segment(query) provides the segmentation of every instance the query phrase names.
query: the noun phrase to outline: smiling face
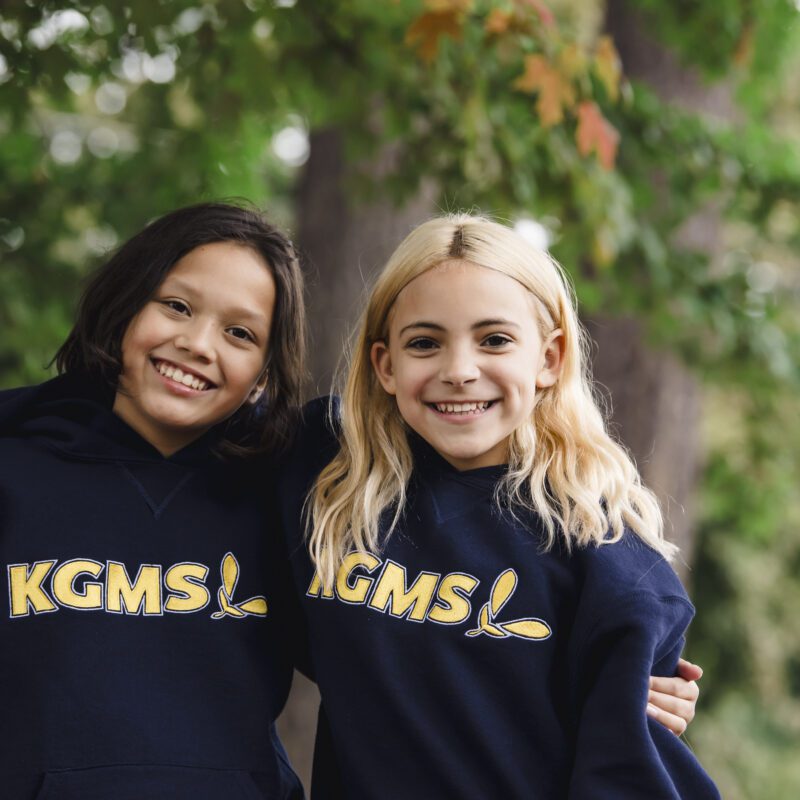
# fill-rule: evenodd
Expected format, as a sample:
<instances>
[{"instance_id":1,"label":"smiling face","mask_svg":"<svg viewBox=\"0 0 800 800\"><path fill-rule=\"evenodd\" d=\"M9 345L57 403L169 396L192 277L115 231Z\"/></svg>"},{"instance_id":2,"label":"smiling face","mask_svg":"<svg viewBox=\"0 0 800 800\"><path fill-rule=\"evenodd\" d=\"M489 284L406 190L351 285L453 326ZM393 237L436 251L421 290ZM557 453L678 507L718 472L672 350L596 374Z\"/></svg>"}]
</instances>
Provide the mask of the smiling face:
<instances>
[{"instance_id":1,"label":"smiling face","mask_svg":"<svg viewBox=\"0 0 800 800\"><path fill-rule=\"evenodd\" d=\"M532 416L537 389L553 385L559 376L563 347L563 334L558 330L541 337L534 296L517 281L501 272L462 261L448 261L410 281L399 294L390 313L388 342L375 342L371 352L373 366L384 389L396 398L398 409L407 424L459 471L506 463L509 439L513 431Z\"/></svg>"},{"instance_id":2,"label":"smiling face","mask_svg":"<svg viewBox=\"0 0 800 800\"><path fill-rule=\"evenodd\" d=\"M265 262L254 250L229 242L204 244L180 258L149 301L131 321L122 340L122 371L113 411L166 456L178 450L233 414L246 400L255 398L264 387L264 375L275 296L275 282Z\"/></svg>"}]
</instances>

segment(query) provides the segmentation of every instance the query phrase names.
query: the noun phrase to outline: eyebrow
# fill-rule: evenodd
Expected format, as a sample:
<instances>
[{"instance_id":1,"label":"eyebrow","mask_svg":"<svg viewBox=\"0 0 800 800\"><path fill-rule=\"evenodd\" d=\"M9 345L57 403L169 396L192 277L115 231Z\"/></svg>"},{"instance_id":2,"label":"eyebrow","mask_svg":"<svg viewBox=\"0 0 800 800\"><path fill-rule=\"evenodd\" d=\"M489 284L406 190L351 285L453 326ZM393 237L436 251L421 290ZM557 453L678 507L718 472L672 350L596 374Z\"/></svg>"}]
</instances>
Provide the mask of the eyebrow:
<instances>
[{"instance_id":1,"label":"eyebrow","mask_svg":"<svg viewBox=\"0 0 800 800\"><path fill-rule=\"evenodd\" d=\"M236 319L243 319L248 320L266 325L267 321L265 316L258 312L249 309L238 307L226 309L227 314Z\"/></svg>"},{"instance_id":2,"label":"eyebrow","mask_svg":"<svg viewBox=\"0 0 800 800\"><path fill-rule=\"evenodd\" d=\"M471 330L478 330L485 327L502 326L518 329L521 327L512 321L504 318L491 318L478 321L471 326ZM400 332L401 335L408 330L423 329L441 331L446 331L445 327L437 323L425 321L417 321L403 327Z\"/></svg>"},{"instance_id":3,"label":"eyebrow","mask_svg":"<svg viewBox=\"0 0 800 800\"><path fill-rule=\"evenodd\" d=\"M230 316L238 319L242 319L262 324L266 326L267 320L265 315L255 310L237 306L225 309L226 316ZM197 292L191 284L183 281L179 278L168 278L162 285L161 290L169 294L175 291L185 294L190 297L196 296Z\"/></svg>"}]
</instances>

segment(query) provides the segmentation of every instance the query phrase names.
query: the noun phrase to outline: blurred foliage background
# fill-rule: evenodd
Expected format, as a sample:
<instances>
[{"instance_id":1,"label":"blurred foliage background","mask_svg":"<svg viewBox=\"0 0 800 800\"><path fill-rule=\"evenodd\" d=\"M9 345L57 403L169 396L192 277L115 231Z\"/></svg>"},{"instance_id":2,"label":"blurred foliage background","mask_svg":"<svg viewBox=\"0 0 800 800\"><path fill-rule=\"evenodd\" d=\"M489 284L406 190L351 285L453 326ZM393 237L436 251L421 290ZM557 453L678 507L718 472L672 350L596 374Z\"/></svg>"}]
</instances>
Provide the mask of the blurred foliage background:
<instances>
[{"instance_id":1,"label":"blurred foliage background","mask_svg":"<svg viewBox=\"0 0 800 800\"><path fill-rule=\"evenodd\" d=\"M83 278L114 246L168 209L204 199L242 197L257 203L295 236L311 264L317 386L324 391L363 283L412 224L437 211L477 208L511 222L563 262L574 280L583 315L598 343L596 374L611 393L616 428L667 505L671 528L684 550L683 574L698 609L687 653L705 668L699 714L687 737L727 799L800 797L800 613L800 403L798 399L800 312L800 8L799 0L606 0L146 0L73 2L4 0L0 19L0 387L45 379L49 360L66 332ZM290 739L312 723L308 700L285 730Z\"/></svg>"}]
</instances>

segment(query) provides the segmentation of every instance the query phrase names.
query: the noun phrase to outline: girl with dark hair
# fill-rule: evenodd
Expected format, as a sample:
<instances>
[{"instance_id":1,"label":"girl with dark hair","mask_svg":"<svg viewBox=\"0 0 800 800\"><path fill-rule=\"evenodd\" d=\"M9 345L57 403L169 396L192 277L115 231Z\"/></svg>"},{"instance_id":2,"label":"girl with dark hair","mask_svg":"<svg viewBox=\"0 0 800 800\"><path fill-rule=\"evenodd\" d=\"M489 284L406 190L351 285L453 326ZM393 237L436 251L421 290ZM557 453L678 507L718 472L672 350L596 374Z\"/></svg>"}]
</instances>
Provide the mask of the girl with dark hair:
<instances>
[{"instance_id":1,"label":"girl with dark hair","mask_svg":"<svg viewBox=\"0 0 800 800\"><path fill-rule=\"evenodd\" d=\"M5 798L108 799L302 798L302 790L272 727L288 693L292 666L290 592L264 489L272 480L264 453L277 453L287 444L305 365L302 277L291 243L254 210L213 202L182 209L158 219L124 244L93 277L80 304L77 322L55 358L60 376L39 386L0 393L0 547L8 608L0 617L0 780Z\"/></svg>"}]
</instances>

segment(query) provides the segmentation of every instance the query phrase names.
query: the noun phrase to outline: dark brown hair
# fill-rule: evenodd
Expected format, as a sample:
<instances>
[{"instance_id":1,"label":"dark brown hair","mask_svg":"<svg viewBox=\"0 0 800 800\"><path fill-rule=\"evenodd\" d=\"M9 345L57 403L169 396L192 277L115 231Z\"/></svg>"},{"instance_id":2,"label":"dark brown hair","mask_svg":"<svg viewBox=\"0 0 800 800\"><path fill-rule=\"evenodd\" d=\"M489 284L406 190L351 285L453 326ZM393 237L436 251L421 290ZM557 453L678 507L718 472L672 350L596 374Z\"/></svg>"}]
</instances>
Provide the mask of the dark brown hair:
<instances>
[{"instance_id":1,"label":"dark brown hair","mask_svg":"<svg viewBox=\"0 0 800 800\"><path fill-rule=\"evenodd\" d=\"M198 246L218 242L232 242L252 249L261 256L275 281L276 293L266 364L267 385L257 403L245 403L228 421L219 449L226 454L248 455L261 451L281 451L291 439L305 379L306 329L302 274L292 242L253 208L226 202L199 204L179 209L158 218L122 245L92 276L80 300L75 324L54 358L59 373L79 372L100 379L115 388L122 369L122 339L131 321L151 298L178 260Z\"/></svg>"}]
</instances>

